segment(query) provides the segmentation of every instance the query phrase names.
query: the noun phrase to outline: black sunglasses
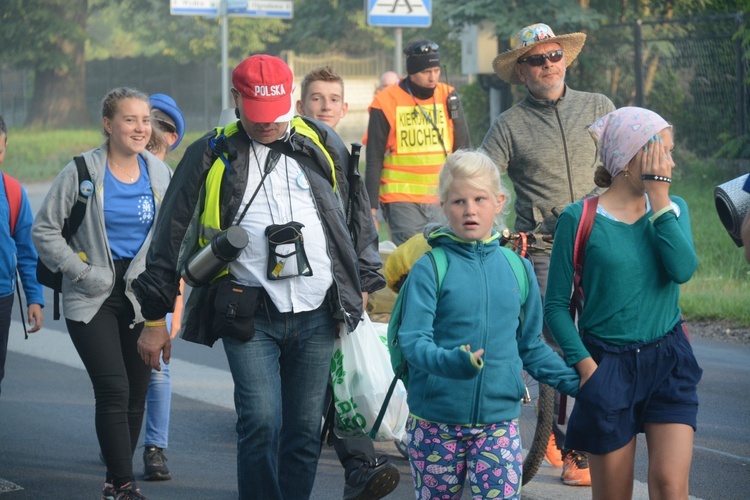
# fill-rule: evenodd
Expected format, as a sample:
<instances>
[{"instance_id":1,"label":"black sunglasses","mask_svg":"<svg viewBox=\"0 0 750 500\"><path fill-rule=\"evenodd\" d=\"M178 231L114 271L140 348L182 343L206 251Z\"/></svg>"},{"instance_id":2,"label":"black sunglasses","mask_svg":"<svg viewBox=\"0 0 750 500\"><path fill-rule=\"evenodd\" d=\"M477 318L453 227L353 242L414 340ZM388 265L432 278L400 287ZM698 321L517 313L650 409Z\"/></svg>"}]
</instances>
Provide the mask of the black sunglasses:
<instances>
[{"instance_id":1,"label":"black sunglasses","mask_svg":"<svg viewBox=\"0 0 750 500\"><path fill-rule=\"evenodd\" d=\"M423 43L410 48L409 49L407 55L417 55L432 52L439 52L439 44L432 42L427 43Z\"/></svg>"},{"instance_id":2,"label":"black sunglasses","mask_svg":"<svg viewBox=\"0 0 750 500\"><path fill-rule=\"evenodd\" d=\"M541 54L533 55L517 59L517 63L526 63L530 65L536 67L545 65L545 59L549 59L550 62L554 63L558 62L562 59L563 55L563 49L557 49L559 50L552 51L545 54Z\"/></svg>"}]
</instances>

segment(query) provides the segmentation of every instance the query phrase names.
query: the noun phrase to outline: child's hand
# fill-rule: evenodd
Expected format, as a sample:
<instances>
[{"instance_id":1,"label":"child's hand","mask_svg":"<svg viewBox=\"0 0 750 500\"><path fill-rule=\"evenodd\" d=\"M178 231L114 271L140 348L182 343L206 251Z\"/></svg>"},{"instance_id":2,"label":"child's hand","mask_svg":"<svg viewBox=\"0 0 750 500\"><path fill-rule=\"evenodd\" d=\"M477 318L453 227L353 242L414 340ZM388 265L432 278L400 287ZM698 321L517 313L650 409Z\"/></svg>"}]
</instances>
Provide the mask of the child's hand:
<instances>
[{"instance_id":1,"label":"child's hand","mask_svg":"<svg viewBox=\"0 0 750 500\"><path fill-rule=\"evenodd\" d=\"M484 353L484 349L478 349L477 351L473 352L471 350L470 344L466 344L465 346L465 350L470 353L475 361L479 361Z\"/></svg>"}]
</instances>

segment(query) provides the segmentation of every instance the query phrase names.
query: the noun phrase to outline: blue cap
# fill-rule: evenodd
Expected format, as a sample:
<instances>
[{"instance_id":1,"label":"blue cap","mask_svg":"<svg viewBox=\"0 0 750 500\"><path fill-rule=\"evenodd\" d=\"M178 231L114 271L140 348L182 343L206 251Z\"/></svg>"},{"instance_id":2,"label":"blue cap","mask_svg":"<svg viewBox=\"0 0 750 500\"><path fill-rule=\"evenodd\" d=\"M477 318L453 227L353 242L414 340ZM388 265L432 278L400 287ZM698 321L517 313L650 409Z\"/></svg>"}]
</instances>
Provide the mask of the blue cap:
<instances>
[{"instance_id":1,"label":"blue cap","mask_svg":"<svg viewBox=\"0 0 750 500\"><path fill-rule=\"evenodd\" d=\"M176 132L178 137L175 143L171 146L171 150L175 149L178 146L182 139L185 131L185 121L182 112L175 102L173 98L165 94L152 94L149 98L152 108L159 110L166 114L174 123Z\"/></svg>"}]
</instances>

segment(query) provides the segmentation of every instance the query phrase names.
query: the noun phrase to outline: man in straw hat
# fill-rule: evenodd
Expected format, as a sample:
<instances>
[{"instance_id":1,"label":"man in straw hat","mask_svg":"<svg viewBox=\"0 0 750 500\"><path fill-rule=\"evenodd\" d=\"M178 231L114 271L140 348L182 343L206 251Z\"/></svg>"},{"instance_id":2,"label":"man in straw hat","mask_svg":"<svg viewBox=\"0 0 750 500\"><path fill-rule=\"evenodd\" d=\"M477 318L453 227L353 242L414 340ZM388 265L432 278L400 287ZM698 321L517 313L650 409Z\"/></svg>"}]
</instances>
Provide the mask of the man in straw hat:
<instances>
[{"instance_id":1,"label":"man in straw hat","mask_svg":"<svg viewBox=\"0 0 750 500\"><path fill-rule=\"evenodd\" d=\"M558 215L566 205L590 194L596 189L593 180L596 163L596 146L586 129L595 121L616 108L605 95L575 91L565 84L566 69L580 53L586 38L582 32L557 36L547 24L538 23L521 29L512 40L512 48L494 58L493 67L497 75L508 83L526 85L528 95L508 110L500 114L483 140L482 148L490 155L503 173L507 172L515 188L515 231L534 232L538 235L553 235ZM564 442L565 428L556 418L546 458L553 465L563 467L561 478L566 485L590 486L587 456L574 450L561 449ZM538 238L538 244L528 251L544 297L546 287L551 245ZM559 352L559 348L545 324L544 331L545 339Z\"/></svg>"}]
</instances>

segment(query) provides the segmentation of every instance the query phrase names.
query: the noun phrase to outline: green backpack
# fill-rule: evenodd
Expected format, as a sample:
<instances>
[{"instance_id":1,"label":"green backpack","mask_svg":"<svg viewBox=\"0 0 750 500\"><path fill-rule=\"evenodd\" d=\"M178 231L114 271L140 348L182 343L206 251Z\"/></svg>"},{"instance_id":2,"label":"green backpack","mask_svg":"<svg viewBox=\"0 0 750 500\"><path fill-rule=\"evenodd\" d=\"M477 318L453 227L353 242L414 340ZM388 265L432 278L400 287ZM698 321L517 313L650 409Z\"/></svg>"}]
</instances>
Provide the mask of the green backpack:
<instances>
[{"instance_id":1,"label":"green backpack","mask_svg":"<svg viewBox=\"0 0 750 500\"><path fill-rule=\"evenodd\" d=\"M398 381L402 380L408 391L408 365L399 346L398 333L402 320L404 287L402 286L398 294L393 307L387 330L387 341L391 362L395 375L390 385L379 413L369 434L370 438L374 439L386 412L391 397ZM529 288L528 278L522 258L515 252L508 248L500 246L500 249L510 264L518 283L521 297L521 321L523 317L523 307L527 299ZM448 268L448 264L443 247L435 247L426 252L432 262L436 277L437 285L436 294L439 301L442 283Z\"/></svg>"},{"instance_id":2,"label":"green backpack","mask_svg":"<svg viewBox=\"0 0 750 500\"><path fill-rule=\"evenodd\" d=\"M403 286L398 294L393 307L387 330L387 341L392 365L396 379L401 379L408 389L408 366L399 345L398 338L398 331L402 322L403 312L402 308L403 296ZM521 257L511 249L501 246L500 249L510 264L518 283L521 296L521 308L525 304L529 287L525 268ZM435 247L426 252L432 262L436 277L437 285L436 293L439 301L441 293L441 288L443 280L447 271L448 265L443 247Z\"/></svg>"}]
</instances>

